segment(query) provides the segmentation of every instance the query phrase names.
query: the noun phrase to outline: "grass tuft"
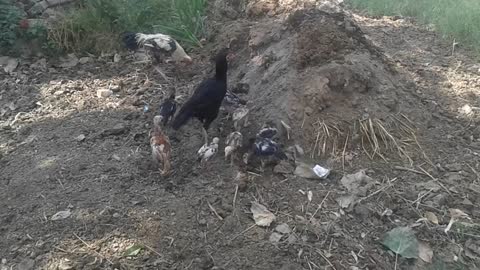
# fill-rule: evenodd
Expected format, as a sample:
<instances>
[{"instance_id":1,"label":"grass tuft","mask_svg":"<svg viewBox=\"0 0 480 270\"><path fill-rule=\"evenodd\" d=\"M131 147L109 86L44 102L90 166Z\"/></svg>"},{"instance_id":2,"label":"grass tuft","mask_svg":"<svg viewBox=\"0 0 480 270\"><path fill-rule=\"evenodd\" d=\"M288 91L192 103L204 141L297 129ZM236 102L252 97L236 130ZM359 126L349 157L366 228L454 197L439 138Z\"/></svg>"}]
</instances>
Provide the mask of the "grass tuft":
<instances>
[{"instance_id":1,"label":"grass tuft","mask_svg":"<svg viewBox=\"0 0 480 270\"><path fill-rule=\"evenodd\" d=\"M388 15L386 16L399 15L413 17L421 21L422 23L435 25L436 29L446 37L454 39L458 42L471 46L480 52L480 31L477 30L480 26L480 1L476 0L458 0L454 1L450 0L348 0L348 3L355 8L364 9L369 13L373 15Z\"/></svg>"}]
</instances>

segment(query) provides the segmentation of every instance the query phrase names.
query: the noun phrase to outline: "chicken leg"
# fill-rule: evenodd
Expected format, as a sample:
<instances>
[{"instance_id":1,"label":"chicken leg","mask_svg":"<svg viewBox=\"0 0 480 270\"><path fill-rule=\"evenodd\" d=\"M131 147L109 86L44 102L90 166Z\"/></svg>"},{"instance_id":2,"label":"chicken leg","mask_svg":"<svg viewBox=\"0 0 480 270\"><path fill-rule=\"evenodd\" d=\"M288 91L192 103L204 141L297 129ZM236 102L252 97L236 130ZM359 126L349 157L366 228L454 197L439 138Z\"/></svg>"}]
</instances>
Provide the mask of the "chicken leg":
<instances>
[{"instance_id":1,"label":"chicken leg","mask_svg":"<svg viewBox=\"0 0 480 270\"><path fill-rule=\"evenodd\" d=\"M205 127L202 126L202 131L204 138L204 142L206 146L208 143L208 134L205 128Z\"/></svg>"}]
</instances>

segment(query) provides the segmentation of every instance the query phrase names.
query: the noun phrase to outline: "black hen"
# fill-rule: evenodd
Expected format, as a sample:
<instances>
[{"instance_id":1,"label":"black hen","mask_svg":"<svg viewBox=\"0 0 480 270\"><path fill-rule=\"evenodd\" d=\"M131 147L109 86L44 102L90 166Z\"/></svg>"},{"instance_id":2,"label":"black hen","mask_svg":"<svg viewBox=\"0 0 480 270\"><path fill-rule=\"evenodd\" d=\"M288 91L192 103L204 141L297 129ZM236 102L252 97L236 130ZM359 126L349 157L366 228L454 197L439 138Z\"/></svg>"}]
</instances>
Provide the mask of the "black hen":
<instances>
[{"instance_id":1,"label":"black hen","mask_svg":"<svg viewBox=\"0 0 480 270\"><path fill-rule=\"evenodd\" d=\"M190 98L181 108L179 112L173 120L172 125L173 129L177 130L189 121L189 119L193 117L199 119L203 124L203 129L205 144L208 144L208 138L207 131L212 121L216 119L218 115L220 107L225 96L227 89L228 49L222 49L215 58L216 68L215 76L204 80L198 86Z\"/></svg>"},{"instance_id":2,"label":"black hen","mask_svg":"<svg viewBox=\"0 0 480 270\"><path fill-rule=\"evenodd\" d=\"M175 92L172 92L168 98L163 101L159 108L159 115L163 116L162 123L165 126L168 122L174 115L176 111L177 105L176 101L175 100Z\"/></svg>"}]
</instances>

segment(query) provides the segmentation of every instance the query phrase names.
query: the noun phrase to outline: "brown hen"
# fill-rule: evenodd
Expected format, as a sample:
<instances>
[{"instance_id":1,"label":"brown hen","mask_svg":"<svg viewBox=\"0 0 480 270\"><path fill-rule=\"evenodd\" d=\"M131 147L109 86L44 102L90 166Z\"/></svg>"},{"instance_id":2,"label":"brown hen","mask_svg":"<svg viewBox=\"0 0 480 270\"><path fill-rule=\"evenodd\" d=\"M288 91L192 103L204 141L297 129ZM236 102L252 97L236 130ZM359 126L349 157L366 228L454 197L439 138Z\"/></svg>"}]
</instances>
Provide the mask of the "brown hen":
<instances>
[{"instance_id":1,"label":"brown hen","mask_svg":"<svg viewBox=\"0 0 480 270\"><path fill-rule=\"evenodd\" d=\"M161 128L161 124L163 120L163 117L157 114L154 118L154 124L153 129L150 135L150 142L152 150L152 157L154 162L158 163L159 169L162 176L168 175L171 170L170 157L171 151L171 147L168 136L163 132Z\"/></svg>"}]
</instances>

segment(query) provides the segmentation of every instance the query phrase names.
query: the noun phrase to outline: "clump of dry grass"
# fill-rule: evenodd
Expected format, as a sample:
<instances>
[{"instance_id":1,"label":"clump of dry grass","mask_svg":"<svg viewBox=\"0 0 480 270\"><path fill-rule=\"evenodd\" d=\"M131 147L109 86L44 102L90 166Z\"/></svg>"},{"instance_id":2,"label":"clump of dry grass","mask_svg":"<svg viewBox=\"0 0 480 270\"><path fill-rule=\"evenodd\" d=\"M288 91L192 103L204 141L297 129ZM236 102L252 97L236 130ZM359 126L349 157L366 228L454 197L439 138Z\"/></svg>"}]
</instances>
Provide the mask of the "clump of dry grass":
<instances>
[{"instance_id":1,"label":"clump of dry grass","mask_svg":"<svg viewBox=\"0 0 480 270\"><path fill-rule=\"evenodd\" d=\"M431 163L417 139L415 126L412 121L402 114L398 115L392 115L383 120L376 118L359 119L354 121L348 122L336 120L318 120L313 124L314 130L314 141L311 153L311 158L329 155L335 158L340 156L344 157L347 149L354 149L358 147L358 141L353 138L359 138L362 151L372 160L379 157L388 163L387 155L393 153L402 159L407 161L413 165L413 155L420 154L429 163Z\"/></svg>"}]
</instances>

